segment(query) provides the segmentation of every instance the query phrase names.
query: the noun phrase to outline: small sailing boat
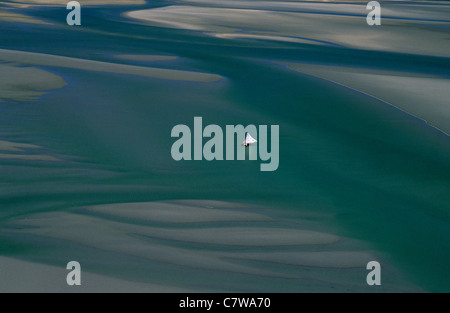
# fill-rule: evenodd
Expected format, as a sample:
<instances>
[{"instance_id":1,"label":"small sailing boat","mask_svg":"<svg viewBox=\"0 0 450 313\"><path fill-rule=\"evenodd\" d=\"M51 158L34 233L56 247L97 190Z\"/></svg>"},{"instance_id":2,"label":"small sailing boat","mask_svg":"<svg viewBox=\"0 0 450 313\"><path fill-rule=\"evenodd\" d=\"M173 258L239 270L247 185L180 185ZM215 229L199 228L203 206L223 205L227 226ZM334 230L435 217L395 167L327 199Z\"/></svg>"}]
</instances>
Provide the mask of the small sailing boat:
<instances>
[{"instance_id":1,"label":"small sailing boat","mask_svg":"<svg viewBox=\"0 0 450 313\"><path fill-rule=\"evenodd\" d=\"M242 145L244 146L248 146L253 143L257 142L257 140L252 137L248 132L246 135L246 136L245 140L244 140Z\"/></svg>"}]
</instances>

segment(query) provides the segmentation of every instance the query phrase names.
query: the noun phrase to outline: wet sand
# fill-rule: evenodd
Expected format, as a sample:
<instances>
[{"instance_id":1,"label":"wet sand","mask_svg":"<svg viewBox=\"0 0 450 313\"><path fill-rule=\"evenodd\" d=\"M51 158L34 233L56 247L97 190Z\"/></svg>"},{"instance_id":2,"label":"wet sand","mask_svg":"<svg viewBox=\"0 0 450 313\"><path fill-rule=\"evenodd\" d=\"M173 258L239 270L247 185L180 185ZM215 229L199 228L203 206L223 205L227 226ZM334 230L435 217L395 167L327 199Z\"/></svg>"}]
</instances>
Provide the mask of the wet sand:
<instances>
[{"instance_id":1,"label":"wet sand","mask_svg":"<svg viewBox=\"0 0 450 313\"><path fill-rule=\"evenodd\" d=\"M295 2L247 1L187 1L180 5L174 5L161 8L133 11L125 13L126 17L142 21L150 25L199 31L222 38L248 38L298 42L308 40L312 43L334 45L352 48L449 57L450 46L446 41L446 33L445 26L449 21L450 5L440 6L440 10L433 10L426 5L417 4L411 5L399 4L383 3L383 22L382 27L371 27L367 25L366 18L368 11L365 4L347 4ZM408 32L403 31L408 26Z\"/></svg>"},{"instance_id":2,"label":"wet sand","mask_svg":"<svg viewBox=\"0 0 450 313\"><path fill-rule=\"evenodd\" d=\"M45 66L51 66L68 68L81 69L91 71L97 71L110 73L135 75L152 78L174 80L201 82L214 82L223 78L218 75L205 73L166 69L147 67L136 66L80 59L54 55L0 49L0 60L25 64Z\"/></svg>"},{"instance_id":3,"label":"wet sand","mask_svg":"<svg viewBox=\"0 0 450 313\"><path fill-rule=\"evenodd\" d=\"M162 263L192 271L199 269L210 271L219 281L210 281L205 277L199 277L194 291L209 290L224 291L220 280L225 280L227 275L241 274L244 283L249 275L264 280L275 280L310 281L303 287L312 290L332 284L335 291L364 288L364 279L357 285L353 280L355 273L364 273L368 261L381 258L377 252L365 250L362 243L328 233L311 230L312 224L305 223L304 229L287 226L286 221L271 215L274 211L244 204L203 200L179 200L159 202L111 204L107 205L78 208L65 212L42 213L25 216L11 223L17 229L8 231L16 236L31 235L43 243L49 238L69 242L73 245L93 248L99 253L113 253L119 260L125 256L139 257L148 262ZM122 280L87 276L86 280L95 279L96 283L89 286L89 291L168 291L184 290L189 285L182 277L173 280L173 285L157 287L158 282L148 277L146 284L122 284ZM10 259L2 258L0 262L6 262L11 271L29 271L44 266L23 262L14 262ZM58 275L63 275L63 270L54 268L46 270L53 273L43 280L49 284ZM384 270L398 280L397 273L385 262ZM40 291L51 291L59 287L51 286L50 290L41 286ZM382 289L395 291L395 283ZM239 291L240 287L236 286L231 291ZM60 285L61 291L67 290Z\"/></svg>"},{"instance_id":4,"label":"wet sand","mask_svg":"<svg viewBox=\"0 0 450 313\"><path fill-rule=\"evenodd\" d=\"M0 65L0 70L2 74L0 78L0 103L7 100L22 101L30 101L36 99L43 94L47 90L61 88L65 86L66 82L60 77L44 70L33 67L20 67L12 64L4 63Z\"/></svg>"},{"instance_id":5,"label":"wet sand","mask_svg":"<svg viewBox=\"0 0 450 313\"><path fill-rule=\"evenodd\" d=\"M0 260L2 280L0 287L0 292L5 293L39 293L43 292L52 293L70 293L85 292L94 293L98 292L115 293L133 293L176 292L194 292L193 290L156 285L139 283L113 278L88 272L82 270L81 286L67 286L65 278L70 271L65 269L64 265L59 267L24 261L18 259L0 256Z\"/></svg>"},{"instance_id":6,"label":"wet sand","mask_svg":"<svg viewBox=\"0 0 450 313\"><path fill-rule=\"evenodd\" d=\"M448 99L450 99L450 80L444 77L427 75L418 73L374 70L366 68L344 67L333 67L321 65L288 63L282 63L296 71L318 77L363 93L381 100L388 104L396 107L414 116L423 120L431 126L436 128L445 133L450 135L450 108L448 105Z\"/></svg>"},{"instance_id":7,"label":"wet sand","mask_svg":"<svg viewBox=\"0 0 450 313\"><path fill-rule=\"evenodd\" d=\"M21 7L36 6L66 6L69 1L61 0L10 0L11 3ZM106 5L133 5L144 4L146 0L79 0L80 6Z\"/></svg>"}]
</instances>

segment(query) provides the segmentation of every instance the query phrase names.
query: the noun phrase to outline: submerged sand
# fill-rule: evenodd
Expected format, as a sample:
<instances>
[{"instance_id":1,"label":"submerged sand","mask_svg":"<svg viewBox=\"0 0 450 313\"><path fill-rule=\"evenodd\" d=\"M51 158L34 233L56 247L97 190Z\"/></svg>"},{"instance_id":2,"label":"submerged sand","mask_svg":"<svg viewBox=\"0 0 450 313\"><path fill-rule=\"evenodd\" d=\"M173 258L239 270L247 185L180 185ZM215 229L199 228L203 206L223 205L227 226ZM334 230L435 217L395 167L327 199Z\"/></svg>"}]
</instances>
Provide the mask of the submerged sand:
<instances>
[{"instance_id":1,"label":"submerged sand","mask_svg":"<svg viewBox=\"0 0 450 313\"><path fill-rule=\"evenodd\" d=\"M32 23L30 24L50 24L48 23L43 21L26 15L14 12L4 10L4 9L0 7L0 21L9 22Z\"/></svg>"},{"instance_id":2,"label":"submerged sand","mask_svg":"<svg viewBox=\"0 0 450 313\"><path fill-rule=\"evenodd\" d=\"M13 142L9 141L0 140L0 159L11 160L22 160L37 161L41 161L56 162L61 160L51 155L35 152L40 151L42 147L30 144Z\"/></svg>"},{"instance_id":3,"label":"submerged sand","mask_svg":"<svg viewBox=\"0 0 450 313\"><path fill-rule=\"evenodd\" d=\"M433 76L417 73L393 71L384 71L362 68L308 64L280 62L293 70L318 77L363 93L383 101L423 120L431 126L436 128L447 134L450 134L450 107L447 100L450 99L450 79L438 76Z\"/></svg>"},{"instance_id":4,"label":"submerged sand","mask_svg":"<svg viewBox=\"0 0 450 313\"><path fill-rule=\"evenodd\" d=\"M60 77L44 70L33 67L20 67L9 64L0 64L0 71L3 75L0 75L0 102L9 100L20 101L29 101L37 99L40 96L47 90L61 88L65 86L66 82Z\"/></svg>"},{"instance_id":5,"label":"submerged sand","mask_svg":"<svg viewBox=\"0 0 450 313\"><path fill-rule=\"evenodd\" d=\"M0 49L0 60L25 64L44 66L49 66L69 68L109 73L134 75L152 78L182 81L201 82L214 82L222 79L221 76L213 74L180 70L167 69L139 66L126 65L122 64L88 60L76 58L55 55Z\"/></svg>"},{"instance_id":6,"label":"submerged sand","mask_svg":"<svg viewBox=\"0 0 450 313\"><path fill-rule=\"evenodd\" d=\"M22 152L26 149L37 149L42 148L38 146L30 144L13 142L8 141L0 140L0 151L7 151Z\"/></svg>"},{"instance_id":7,"label":"submerged sand","mask_svg":"<svg viewBox=\"0 0 450 313\"><path fill-rule=\"evenodd\" d=\"M82 268L81 282L81 286L68 286L66 282L66 277L69 271L65 269L66 264L61 264L61 266L54 266L25 261L0 255L0 292L5 293L14 293L47 292L51 293L72 292L99 292L99 291L111 293L129 293L170 292L193 292L193 290L171 287L163 285L138 283L88 272Z\"/></svg>"},{"instance_id":8,"label":"submerged sand","mask_svg":"<svg viewBox=\"0 0 450 313\"><path fill-rule=\"evenodd\" d=\"M106 216L125 218L142 222L186 223L199 223L225 221L229 222L260 221L269 221L269 217L261 214L245 212L238 210L230 210L230 205L219 201L215 201L204 207L200 207L197 205L190 205L185 201L181 203L174 202L138 203L122 203L111 205L104 205L92 206L85 209L89 212L100 213ZM211 208L212 203L215 208Z\"/></svg>"},{"instance_id":9,"label":"submerged sand","mask_svg":"<svg viewBox=\"0 0 450 313\"><path fill-rule=\"evenodd\" d=\"M115 57L120 59L137 61L146 62L168 61L176 60L177 58L176 56L162 55L151 55L141 54L143 55L135 54L123 54L121 55L116 55Z\"/></svg>"},{"instance_id":10,"label":"submerged sand","mask_svg":"<svg viewBox=\"0 0 450 313\"><path fill-rule=\"evenodd\" d=\"M186 288L186 284L193 284L196 291L206 288L210 290L221 291L230 289L221 283L238 274L242 282L252 277L261 281L298 280L299 288L306 291L321 290L340 291L362 290L366 289L365 276L365 265L372 260L382 260L379 255L359 242L317 229L309 222L304 221L302 226L274 216L269 209L236 203L205 200L179 200L154 202L109 204L79 208L64 212L37 213L23 217L11 222L14 228L8 231L16 236L29 236L44 243L49 239L72 245L72 249L82 249L88 247L100 255L115 255L116 261L128 257L137 257L145 264L162 264L169 269L170 284L161 284L153 277L141 277L143 285L126 282L122 287L123 280L94 274L89 269L84 288L90 291L130 290L147 291L174 291ZM65 277L66 269L2 258L0 262L6 262L8 268L8 281L15 281L15 287L6 287L0 282L0 290L9 291L20 288L19 281L26 278L20 273L38 269L47 274L41 277L46 284L29 286L33 290L46 291L53 290L68 291L63 282L55 283L56 276ZM390 282L382 291L395 290L398 283L402 281L389 264L384 262L384 271ZM186 279L193 272L198 272L197 280L187 283ZM232 290L239 290L239 284L233 284ZM212 275L216 280L204 280ZM122 276L116 269L115 275Z\"/></svg>"}]
</instances>

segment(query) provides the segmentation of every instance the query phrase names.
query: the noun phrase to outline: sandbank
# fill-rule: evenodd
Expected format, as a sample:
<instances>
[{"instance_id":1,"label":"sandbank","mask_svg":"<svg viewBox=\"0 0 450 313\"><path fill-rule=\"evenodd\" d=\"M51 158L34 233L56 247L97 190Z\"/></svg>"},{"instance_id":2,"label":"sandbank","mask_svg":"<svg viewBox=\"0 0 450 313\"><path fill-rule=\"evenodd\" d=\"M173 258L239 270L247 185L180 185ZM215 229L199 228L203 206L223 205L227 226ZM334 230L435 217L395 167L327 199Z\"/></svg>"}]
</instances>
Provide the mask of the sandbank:
<instances>
[{"instance_id":1,"label":"sandbank","mask_svg":"<svg viewBox=\"0 0 450 313\"><path fill-rule=\"evenodd\" d=\"M293 70L325 79L361 92L381 100L400 109L425 121L431 126L436 128L447 134L450 134L450 107L447 100L450 99L450 82L447 78L416 73L389 71L371 70L373 69L344 67L336 66L332 67L324 65L294 63L280 62Z\"/></svg>"},{"instance_id":2,"label":"sandbank","mask_svg":"<svg viewBox=\"0 0 450 313\"><path fill-rule=\"evenodd\" d=\"M12 62L17 62L23 64L69 68L108 73L134 75L152 78L182 81L201 82L214 82L223 78L219 75L204 73L179 70L156 68L150 67L136 66L82 59L55 55L0 49L0 60Z\"/></svg>"}]
</instances>

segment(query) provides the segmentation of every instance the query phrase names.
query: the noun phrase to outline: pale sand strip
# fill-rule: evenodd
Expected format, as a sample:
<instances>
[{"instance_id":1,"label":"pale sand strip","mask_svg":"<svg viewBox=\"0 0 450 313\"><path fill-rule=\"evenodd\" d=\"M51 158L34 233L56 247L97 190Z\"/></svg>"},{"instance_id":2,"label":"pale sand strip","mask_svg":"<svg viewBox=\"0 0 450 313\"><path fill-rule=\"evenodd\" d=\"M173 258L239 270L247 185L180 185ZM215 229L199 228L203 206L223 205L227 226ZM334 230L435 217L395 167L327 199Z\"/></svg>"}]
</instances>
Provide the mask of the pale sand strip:
<instances>
[{"instance_id":1,"label":"pale sand strip","mask_svg":"<svg viewBox=\"0 0 450 313\"><path fill-rule=\"evenodd\" d=\"M183 204L156 202L149 202L145 203L127 203L104 205L92 206L85 209L91 212L99 213L111 216L121 218L133 219L145 222L147 221L171 223L196 223L200 222L235 221L267 221L271 220L269 217L259 214L244 212L236 210L224 210L208 208ZM201 206L200 200L197 204Z\"/></svg>"},{"instance_id":2,"label":"pale sand strip","mask_svg":"<svg viewBox=\"0 0 450 313\"><path fill-rule=\"evenodd\" d=\"M25 230L38 234L46 234L59 233L63 236L66 234L81 239L85 237L85 233L78 233L81 228L79 225L86 225L86 227L97 225L107 233L116 234L134 234L147 237L178 241L207 244L220 245L257 246L275 246L331 244L336 242L341 238L335 235L313 231L283 228L255 227L231 227L209 228L175 229L143 226L102 220L98 218L75 214L67 213L51 213L36 215L20 221L18 225L35 226L41 229ZM77 226L67 230L63 225Z\"/></svg>"},{"instance_id":3,"label":"pale sand strip","mask_svg":"<svg viewBox=\"0 0 450 313\"><path fill-rule=\"evenodd\" d=\"M248 208L246 209L252 208L254 209L255 207L247 204L230 202L223 201L217 200L211 200L186 199L182 200L171 200L167 202L170 203L174 203L178 204L191 206L195 207L216 208L221 208L226 209L230 208L233 209L244 208ZM260 209L260 207L257 208Z\"/></svg>"},{"instance_id":4,"label":"pale sand strip","mask_svg":"<svg viewBox=\"0 0 450 313\"><path fill-rule=\"evenodd\" d=\"M429 6L423 5L417 5L405 11L398 8L390 12L391 17L400 17L400 19L383 19L382 27L371 27L367 25L366 20L367 11L364 5L352 6L357 15L338 15L336 11L346 12L345 5L337 4L324 4L304 3L302 9L309 13L279 12L274 5L269 6L259 2L253 2L251 9L241 8L236 4L231 4L227 7L209 7L185 5L174 5L166 7L126 12L124 16L141 21L153 26L201 31L209 35L230 39L232 33L241 38L248 34L252 38L257 35L261 39L268 35L265 39L297 42L301 39L310 43L323 45L325 43L352 48L449 57L450 53L450 46L447 39L447 29L449 22L430 22L425 19L450 20L446 17L450 11L450 6L442 5ZM320 14L309 11L317 7L321 10ZM421 17L424 21L414 20Z\"/></svg>"},{"instance_id":5,"label":"pale sand strip","mask_svg":"<svg viewBox=\"0 0 450 313\"><path fill-rule=\"evenodd\" d=\"M77 0L81 6L98 5L133 5L144 4L147 2L144 0ZM33 6L61 6L65 7L70 0L8 0L14 4L21 5L22 7Z\"/></svg>"},{"instance_id":6,"label":"pale sand strip","mask_svg":"<svg viewBox=\"0 0 450 313\"><path fill-rule=\"evenodd\" d=\"M280 228L226 227L228 228L216 228L194 229L183 230L155 229L147 229L141 233L142 235L164 239L204 244L223 245L251 246L254 247L259 246L263 247L272 246L309 245L329 244L337 242L340 238L334 235L313 231L292 229Z\"/></svg>"},{"instance_id":7,"label":"pale sand strip","mask_svg":"<svg viewBox=\"0 0 450 313\"><path fill-rule=\"evenodd\" d=\"M265 262L269 262L289 265L313 267L336 268L364 268L369 261L377 259L375 256L367 252L341 251L323 251L319 252L272 252L250 253L223 253L222 256L233 259L241 259Z\"/></svg>"},{"instance_id":8,"label":"pale sand strip","mask_svg":"<svg viewBox=\"0 0 450 313\"><path fill-rule=\"evenodd\" d=\"M256 39L276 41L285 42L306 43L313 44L326 45L326 43L320 43L313 40L304 39L292 37L284 36L263 35L247 33L225 33L221 34L214 34L213 36L218 37L216 38L233 39Z\"/></svg>"},{"instance_id":9,"label":"pale sand strip","mask_svg":"<svg viewBox=\"0 0 450 313\"><path fill-rule=\"evenodd\" d=\"M178 58L176 56L162 55L141 55L135 54L137 55L131 54L124 54L122 55L115 55L116 58L127 60L131 60L138 61L146 62L165 61L170 61L175 60Z\"/></svg>"},{"instance_id":10,"label":"pale sand strip","mask_svg":"<svg viewBox=\"0 0 450 313\"><path fill-rule=\"evenodd\" d=\"M25 152L29 149L38 149L43 148L35 145L6 141L0 140L0 152L6 151L11 153L0 153L0 159L19 160L45 161L49 161L53 162L62 161L59 159L49 155L39 154L19 154Z\"/></svg>"},{"instance_id":11,"label":"pale sand strip","mask_svg":"<svg viewBox=\"0 0 450 313\"><path fill-rule=\"evenodd\" d=\"M450 108L449 104L450 94L450 80L442 77L425 75L403 72L371 70L372 69L341 67L332 67L325 65L318 65L294 63L278 62L289 67L290 69L327 80L361 92L381 100L406 112L425 121L431 126L436 128L447 134L450 134Z\"/></svg>"},{"instance_id":12,"label":"pale sand strip","mask_svg":"<svg viewBox=\"0 0 450 313\"><path fill-rule=\"evenodd\" d=\"M34 145L24 143L20 143L2 140L0 140L0 152L5 151L13 153L0 153L0 159L19 160L40 161L44 161L57 162L61 160L52 156L43 154L19 154L25 152L29 149L41 149L41 147Z\"/></svg>"},{"instance_id":13,"label":"pale sand strip","mask_svg":"<svg viewBox=\"0 0 450 313\"><path fill-rule=\"evenodd\" d=\"M19 143L7 141L0 140L0 150L6 151L23 152L25 148L26 149L38 149L42 147L34 145L31 144Z\"/></svg>"},{"instance_id":14,"label":"pale sand strip","mask_svg":"<svg viewBox=\"0 0 450 313\"><path fill-rule=\"evenodd\" d=\"M30 262L8 257L0 256L0 293L15 293L44 292L53 293L94 292L121 293L130 293L171 292L195 292L195 291L174 286L170 286L154 284L133 282L88 272L83 269L83 265L81 263L81 286L68 286L66 282L66 277L70 271L66 269L66 264L63 264L59 267Z\"/></svg>"},{"instance_id":15,"label":"pale sand strip","mask_svg":"<svg viewBox=\"0 0 450 313\"><path fill-rule=\"evenodd\" d=\"M65 8L67 4L70 0L11 0L7 2L0 1L0 5L8 5L7 9L20 8L25 8L39 6L61 6ZM0 8L0 21L13 22L27 23L38 24L52 24L47 22L37 19L33 17L9 11L5 11L4 9ZM145 0L78 0L78 1L82 7L86 6L101 5L139 5L147 3Z\"/></svg>"},{"instance_id":16,"label":"pale sand strip","mask_svg":"<svg viewBox=\"0 0 450 313\"><path fill-rule=\"evenodd\" d=\"M219 245L262 246L314 245L319 244L328 244L337 242L340 238L334 235L314 231L282 228L254 227L214 227L195 229L170 229L151 227L140 227L138 233L141 235L156 238L197 243ZM240 211L210 208L202 208L205 204L200 201L192 201L190 206L183 202L179 204L159 202L115 204L87 207L87 211L102 213L106 215L143 221L182 223L191 222L196 222L263 221L268 221L272 219L264 215ZM217 206L217 202L208 204ZM233 207L230 203L227 207ZM235 203L235 207L240 207Z\"/></svg>"},{"instance_id":17,"label":"pale sand strip","mask_svg":"<svg viewBox=\"0 0 450 313\"><path fill-rule=\"evenodd\" d=\"M351 1L352 3L342 3L342 1L270 1L262 0L256 1L250 0L182 0L182 5L188 5L208 7L227 8L257 10L264 10L276 12L308 12L314 14L331 14L354 15L359 15L365 18L370 11L365 8L369 0L359 1ZM425 4L421 1L409 1L406 3L399 4L394 1L381 1L382 13L382 18L388 18L397 17L415 19L422 19L445 20L450 21L449 15L450 11L450 4L443 2L433 2L429 1Z\"/></svg>"},{"instance_id":18,"label":"pale sand strip","mask_svg":"<svg viewBox=\"0 0 450 313\"><path fill-rule=\"evenodd\" d=\"M96 61L46 54L26 52L21 51L0 49L0 60L25 64L44 66L51 66L77 69L110 73L134 75L153 78L183 81L202 82L214 82L223 78L219 75L204 73L178 70L136 66Z\"/></svg>"},{"instance_id":19,"label":"pale sand strip","mask_svg":"<svg viewBox=\"0 0 450 313\"><path fill-rule=\"evenodd\" d=\"M215 8L197 7L182 5L174 5L166 7L126 12L123 16L143 21L159 26L164 27L185 29L209 32L229 32L237 30L241 28L246 28L245 25L249 27L254 26L255 19L258 18L258 22L264 21L270 21L272 16L272 12L259 10L249 10L222 8Z\"/></svg>"},{"instance_id":20,"label":"pale sand strip","mask_svg":"<svg viewBox=\"0 0 450 313\"><path fill-rule=\"evenodd\" d=\"M33 17L9 11L5 11L4 9L0 8L0 21L11 22L31 23L32 24L51 24L34 18Z\"/></svg>"},{"instance_id":21,"label":"pale sand strip","mask_svg":"<svg viewBox=\"0 0 450 313\"><path fill-rule=\"evenodd\" d=\"M9 154L0 154L0 159L5 159L24 160L43 161L51 161L53 162L58 161L62 161L54 157L47 155L29 155Z\"/></svg>"},{"instance_id":22,"label":"pale sand strip","mask_svg":"<svg viewBox=\"0 0 450 313\"><path fill-rule=\"evenodd\" d=\"M37 99L46 90L61 88L65 86L66 82L60 77L44 70L32 67L19 67L8 64L0 64L0 102L8 100L23 101L28 101Z\"/></svg>"}]
</instances>

